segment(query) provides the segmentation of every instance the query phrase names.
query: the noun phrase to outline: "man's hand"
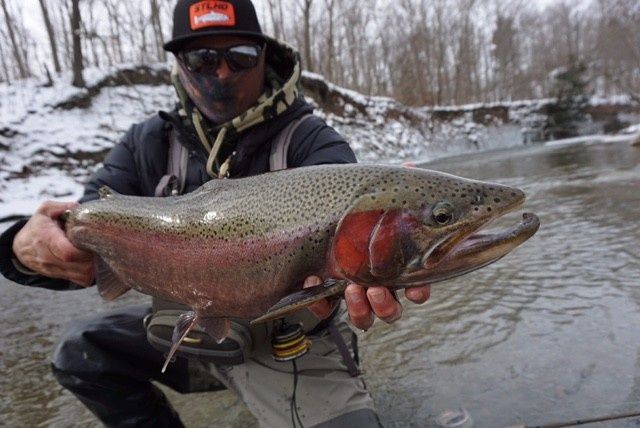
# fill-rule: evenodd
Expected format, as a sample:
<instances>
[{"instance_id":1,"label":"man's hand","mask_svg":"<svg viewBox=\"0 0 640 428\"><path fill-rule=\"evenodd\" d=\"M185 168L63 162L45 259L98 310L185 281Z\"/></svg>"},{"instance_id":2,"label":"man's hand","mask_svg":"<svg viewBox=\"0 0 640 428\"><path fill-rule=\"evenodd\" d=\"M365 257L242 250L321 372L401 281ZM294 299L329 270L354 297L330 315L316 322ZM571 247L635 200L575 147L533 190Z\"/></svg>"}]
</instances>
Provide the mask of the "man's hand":
<instances>
[{"instance_id":1,"label":"man's hand","mask_svg":"<svg viewBox=\"0 0 640 428\"><path fill-rule=\"evenodd\" d=\"M402 314L402 307L390 291L384 287L371 287L367 289L357 284L351 283L345 291L345 299L350 318L353 325L363 330L368 330L373 323L376 316L386 322L391 323L399 319ZM430 285L405 289L405 296L411 301L418 304L426 302L430 296ZM331 302L325 299L308 306L309 310L320 319L324 319L330 315L337 302ZM310 276L305 280L304 288L322 284L322 280L316 276Z\"/></svg>"},{"instance_id":2,"label":"man's hand","mask_svg":"<svg viewBox=\"0 0 640 428\"><path fill-rule=\"evenodd\" d=\"M393 294L385 287L370 287L367 289L357 284L350 284L345 291L345 300L352 324L357 327L363 330L368 330L372 325L376 316L387 323L391 323L399 319L402 315L402 307ZM411 301L418 304L426 302L430 296L430 285L410 288L405 289L405 296Z\"/></svg>"},{"instance_id":3,"label":"man's hand","mask_svg":"<svg viewBox=\"0 0 640 428\"><path fill-rule=\"evenodd\" d=\"M48 277L65 279L83 286L89 286L93 281L93 254L80 250L73 246L58 223L58 218L67 210L74 208L78 204L74 203L44 202L36 212L14 238L12 249L19 262L30 270Z\"/></svg>"}]
</instances>

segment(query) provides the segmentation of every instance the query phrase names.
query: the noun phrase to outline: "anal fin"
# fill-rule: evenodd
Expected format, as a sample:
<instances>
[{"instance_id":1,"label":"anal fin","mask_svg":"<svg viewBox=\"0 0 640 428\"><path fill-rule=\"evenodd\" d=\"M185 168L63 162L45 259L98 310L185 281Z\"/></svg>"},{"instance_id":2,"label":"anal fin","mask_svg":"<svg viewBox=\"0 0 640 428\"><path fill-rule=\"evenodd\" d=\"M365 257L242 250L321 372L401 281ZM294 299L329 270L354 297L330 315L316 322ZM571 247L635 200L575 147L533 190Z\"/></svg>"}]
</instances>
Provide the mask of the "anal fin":
<instances>
[{"instance_id":1,"label":"anal fin","mask_svg":"<svg viewBox=\"0 0 640 428\"><path fill-rule=\"evenodd\" d=\"M205 332L214 338L219 343L225 340L228 335L230 328L230 320L223 318L208 318L200 317L193 311L189 311L181 314L178 319L174 328L172 336L172 346L167 356L161 372L164 373L168 365L172 360L175 354L192 329L197 325L203 328Z\"/></svg>"},{"instance_id":2,"label":"anal fin","mask_svg":"<svg viewBox=\"0 0 640 428\"><path fill-rule=\"evenodd\" d=\"M340 295L343 293L349 283L349 280L341 280L329 279L322 284L317 286L305 288L299 291L286 296L268 310L266 314L251 321L251 324L267 321L280 318L303 308L315 302L331 296Z\"/></svg>"},{"instance_id":3,"label":"anal fin","mask_svg":"<svg viewBox=\"0 0 640 428\"><path fill-rule=\"evenodd\" d=\"M212 337L216 340L218 344L222 343L226 338L228 336L231 324L229 319L225 318L200 318L198 321L198 325L204 329L206 333Z\"/></svg>"},{"instance_id":4,"label":"anal fin","mask_svg":"<svg viewBox=\"0 0 640 428\"><path fill-rule=\"evenodd\" d=\"M97 288L102 298L109 301L113 300L130 290L130 287L124 283L122 281L105 261L101 257L96 255L94 263L95 268Z\"/></svg>"}]
</instances>

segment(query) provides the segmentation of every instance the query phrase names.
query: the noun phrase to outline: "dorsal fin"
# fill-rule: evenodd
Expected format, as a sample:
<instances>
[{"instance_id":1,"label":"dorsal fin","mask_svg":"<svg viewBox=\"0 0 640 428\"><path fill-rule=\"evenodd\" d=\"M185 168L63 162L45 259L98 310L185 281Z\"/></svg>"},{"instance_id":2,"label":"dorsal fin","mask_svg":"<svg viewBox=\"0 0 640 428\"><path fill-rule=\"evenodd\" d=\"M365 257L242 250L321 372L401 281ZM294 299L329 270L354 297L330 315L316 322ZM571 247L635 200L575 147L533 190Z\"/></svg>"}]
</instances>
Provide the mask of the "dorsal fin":
<instances>
[{"instance_id":1,"label":"dorsal fin","mask_svg":"<svg viewBox=\"0 0 640 428\"><path fill-rule=\"evenodd\" d=\"M99 198L101 199L105 199L113 196L118 194L118 193L114 191L114 190L107 186L101 186L98 191Z\"/></svg>"}]
</instances>

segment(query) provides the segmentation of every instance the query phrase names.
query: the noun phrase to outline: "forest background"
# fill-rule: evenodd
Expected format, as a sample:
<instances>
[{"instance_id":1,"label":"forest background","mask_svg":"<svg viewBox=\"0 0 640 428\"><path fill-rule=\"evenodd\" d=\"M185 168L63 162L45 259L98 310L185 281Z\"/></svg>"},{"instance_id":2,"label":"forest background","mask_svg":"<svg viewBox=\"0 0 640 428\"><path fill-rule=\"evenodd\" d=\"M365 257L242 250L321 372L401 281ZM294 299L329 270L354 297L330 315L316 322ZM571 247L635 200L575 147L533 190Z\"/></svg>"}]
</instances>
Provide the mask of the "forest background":
<instances>
[{"instance_id":1,"label":"forest background","mask_svg":"<svg viewBox=\"0 0 640 428\"><path fill-rule=\"evenodd\" d=\"M603 96L624 95L640 103L640 3L636 0L533 1L461 0L283 0L255 0L256 8L267 33L291 43L300 49L305 69L323 75L329 81L365 94L392 97L405 104L414 106L457 105L471 103L543 98L556 96L556 75L578 69L590 95ZM142 64L171 61L161 47L170 37L173 1L151 0L0 0L0 56L0 82L10 83L16 80L35 76L51 82L51 75L69 72L75 86L84 86L83 70L88 67L106 68L125 63Z\"/></svg>"}]
</instances>

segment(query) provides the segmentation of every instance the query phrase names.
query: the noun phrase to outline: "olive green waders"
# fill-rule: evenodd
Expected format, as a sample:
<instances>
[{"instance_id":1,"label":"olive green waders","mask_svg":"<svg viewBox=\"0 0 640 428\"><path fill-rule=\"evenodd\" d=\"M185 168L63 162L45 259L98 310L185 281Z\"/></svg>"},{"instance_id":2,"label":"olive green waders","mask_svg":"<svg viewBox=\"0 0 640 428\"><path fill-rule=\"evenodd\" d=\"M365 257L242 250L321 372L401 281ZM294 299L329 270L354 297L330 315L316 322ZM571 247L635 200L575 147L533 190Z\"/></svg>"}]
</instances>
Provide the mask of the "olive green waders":
<instances>
[{"instance_id":1,"label":"olive green waders","mask_svg":"<svg viewBox=\"0 0 640 428\"><path fill-rule=\"evenodd\" d=\"M281 427L296 426L310 427L324 424L334 427L366 427L379 426L372 399L361 376L351 376L327 327L315 335L309 336L312 345L308 353L294 361L280 362L274 360L270 344L264 342L254 351L254 355L244 364L232 366L220 366L210 365L211 373L227 387L238 395L263 427ZM347 314L345 309L340 308L333 321L348 347L352 349L352 332L346 320Z\"/></svg>"}]
</instances>

